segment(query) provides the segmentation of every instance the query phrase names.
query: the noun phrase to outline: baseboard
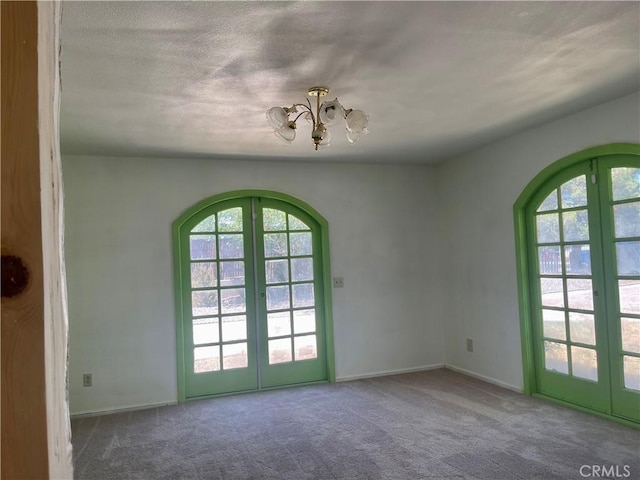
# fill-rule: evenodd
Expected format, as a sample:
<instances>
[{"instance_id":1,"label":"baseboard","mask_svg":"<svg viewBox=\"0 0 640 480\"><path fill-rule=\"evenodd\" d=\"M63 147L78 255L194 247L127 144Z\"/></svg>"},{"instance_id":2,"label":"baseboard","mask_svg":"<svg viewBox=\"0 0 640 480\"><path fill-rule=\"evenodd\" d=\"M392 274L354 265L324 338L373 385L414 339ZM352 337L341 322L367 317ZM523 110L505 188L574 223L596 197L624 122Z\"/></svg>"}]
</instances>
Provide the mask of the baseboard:
<instances>
[{"instance_id":1,"label":"baseboard","mask_svg":"<svg viewBox=\"0 0 640 480\"><path fill-rule=\"evenodd\" d=\"M336 382L343 382L362 379L393 375L399 374L416 372L443 368L446 366L443 364L433 364L431 365L426 365L417 367L413 367L405 369L390 370L384 371L373 372L365 374L359 375L342 376L336 378Z\"/></svg>"},{"instance_id":2,"label":"baseboard","mask_svg":"<svg viewBox=\"0 0 640 480\"><path fill-rule=\"evenodd\" d=\"M520 393L524 392L522 387L518 387L485 375L479 374L460 367L455 366L450 364L445 364L444 368L469 376L473 377L515 392Z\"/></svg>"},{"instance_id":3,"label":"baseboard","mask_svg":"<svg viewBox=\"0 0 640 480\"><path fill-rule=\"evenodd\" d=\"M114 409L95 411L91 410L82 412L74 413L70 414L70 418L73 419L91 417L111 414L122 413L166 406L175 405L179 402L174 401L172 402L164 402L149 404L145 404L128 406L115 408Z\"/></svg>"}]
</instances>

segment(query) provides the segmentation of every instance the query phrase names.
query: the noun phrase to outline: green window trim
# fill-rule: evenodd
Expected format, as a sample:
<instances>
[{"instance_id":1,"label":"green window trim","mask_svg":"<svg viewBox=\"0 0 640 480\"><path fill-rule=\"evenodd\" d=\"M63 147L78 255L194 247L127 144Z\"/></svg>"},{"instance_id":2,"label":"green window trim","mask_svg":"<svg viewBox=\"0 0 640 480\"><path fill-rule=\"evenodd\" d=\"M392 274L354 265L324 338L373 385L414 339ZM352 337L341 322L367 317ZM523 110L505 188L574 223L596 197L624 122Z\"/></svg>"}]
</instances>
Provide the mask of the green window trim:
<instances>
[{"instance_id":1,"label":"green window trim","mask_svg":"<svg viewBox=\"0 0 640 480\"><path fill-rule=\"evenodd\" d=\"M173 222L172 229L173 236L175 308L176 320L177 372L178 402L183 403L187 400L186 396L184 334L183 324L184 320L183 287L186 281L182 277L181 261L182 255L180 237L182 229L187 222L204 210L218 203L232 200L256 197L281 201L297 207L315 220L320 227L320 235L322 266L323 303L325 322L325 341L328 381L334 383L335 379L334 337L333 330L330 259L328 222L320 213L308 204L301 200L289 195L274 191L266 190L253 190L247 189L228 192L209 197L188 208Z\"/></svg>"}]
</instances>

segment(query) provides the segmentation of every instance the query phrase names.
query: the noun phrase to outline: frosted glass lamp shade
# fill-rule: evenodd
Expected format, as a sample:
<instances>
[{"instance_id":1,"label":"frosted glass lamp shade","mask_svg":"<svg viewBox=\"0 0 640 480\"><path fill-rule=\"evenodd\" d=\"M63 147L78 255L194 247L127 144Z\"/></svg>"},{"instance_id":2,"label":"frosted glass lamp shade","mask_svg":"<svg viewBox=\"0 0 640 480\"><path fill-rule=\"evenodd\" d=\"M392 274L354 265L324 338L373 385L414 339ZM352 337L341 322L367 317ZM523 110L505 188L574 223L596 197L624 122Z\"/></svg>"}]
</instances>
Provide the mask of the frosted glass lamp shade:
<instances>
[{"instance_id":1,"label":"frosted glass lamp shade","mask_svg":"<svg viewBox=\"0 0 640 480\"><path fill-rule=\"evenodd\" d=\"M266 115L269 122L271 126L275 129L280 129L288 125L288 115L285 109L281 107L272 107L267 111Z\"/></svg>"},{"instance_id":2,"label":"frosted glass lamp shade","mask_svg":"<svg viewBox=\"0 0 640 480\"><path fill-rule=\"evenodd\" d=\"M295 139L296 134L295 126L291 126L288 122L283 127L274 130L275 135L287 144L291 144L294 139Z\"/></svg>"},{"instance_id":3,"label":"frosted glass lamp shade","mask_svg":"<svg viewBox=\"0 0 640 480\"><path fill-rule=\"evenodd\" d=\"M331 134L329 130L325 130L323 134L322 139L319 144L318 144L320 148L325 148L330 146L331 142Z\"/></svg>"},{"instance_id":4,"label":"frosted glass lamp shade","mask_svg":"<svg viewBox=\"0 0 640 480\"><path fill-rule=\"evenodd\" d=\"M344 118L344 110L337 98L332 101L323 103L320 108L320 121L324 124L329 126L336 125L340 120Z\"/></svg>"},{"instance_id":5,"label":"frosted glass lamp shade","mask_svg":"<svg viewBox=\"0 0 640 480\"><path fill-rule=\"evenodd\" d=\"M356 134L360 134L364 132L368 125L368 117L363 111L359 110L353 110L347 115L346 120L346 127L348 131Z\"/></svg>"}]
</instances>

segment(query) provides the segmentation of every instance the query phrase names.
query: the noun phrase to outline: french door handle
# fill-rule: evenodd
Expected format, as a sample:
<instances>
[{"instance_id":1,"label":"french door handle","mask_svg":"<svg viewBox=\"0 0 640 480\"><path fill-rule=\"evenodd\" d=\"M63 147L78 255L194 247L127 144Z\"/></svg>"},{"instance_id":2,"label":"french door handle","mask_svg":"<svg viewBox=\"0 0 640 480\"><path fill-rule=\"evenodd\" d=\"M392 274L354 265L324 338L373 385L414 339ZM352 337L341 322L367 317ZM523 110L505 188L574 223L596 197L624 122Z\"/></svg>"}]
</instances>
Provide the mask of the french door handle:
<instances>
[{"instance_id":1,"label":"french door handle","mask_svg":"<svg viewBox=\"0 0 640 480\"><path fill-rule=\"evenodd\" d=\"M265 297L265 293L263 292L261 292L261 297L264 298Z\"/></svg>"}]
</instances>

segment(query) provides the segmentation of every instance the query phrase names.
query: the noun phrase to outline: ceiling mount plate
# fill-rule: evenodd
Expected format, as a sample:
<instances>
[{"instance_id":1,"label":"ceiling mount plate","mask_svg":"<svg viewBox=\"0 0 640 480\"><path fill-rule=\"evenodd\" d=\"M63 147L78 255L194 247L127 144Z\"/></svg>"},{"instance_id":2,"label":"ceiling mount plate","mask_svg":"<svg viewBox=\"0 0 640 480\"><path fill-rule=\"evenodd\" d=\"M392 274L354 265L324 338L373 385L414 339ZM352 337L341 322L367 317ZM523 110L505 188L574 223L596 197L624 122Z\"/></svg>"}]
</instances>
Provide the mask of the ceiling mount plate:
<instances>
[{"instance_id":1,"label":"ceiling mount plate","mask_svg":"<svg viewBox=\"0 0 640 480\"><path fill-rule=\"evenodd\" d=\"M326 95L330 92L328 87L313 87L308 90L308 95L311 96L316 97L320 96L321 97Z\"/></svg>"}]
</instances>

